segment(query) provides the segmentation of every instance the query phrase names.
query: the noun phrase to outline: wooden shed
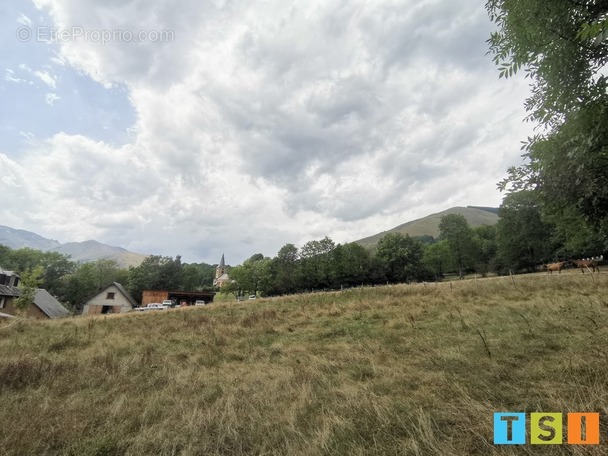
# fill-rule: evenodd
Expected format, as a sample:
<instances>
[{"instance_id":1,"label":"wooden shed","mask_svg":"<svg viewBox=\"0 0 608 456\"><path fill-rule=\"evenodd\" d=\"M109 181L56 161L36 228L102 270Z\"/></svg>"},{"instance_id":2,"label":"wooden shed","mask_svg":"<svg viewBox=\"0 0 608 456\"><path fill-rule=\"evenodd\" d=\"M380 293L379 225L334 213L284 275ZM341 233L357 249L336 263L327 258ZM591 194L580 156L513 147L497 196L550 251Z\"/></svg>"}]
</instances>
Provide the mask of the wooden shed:
<instances>
[{"instance_id":1,"label":"wooden shed","mask_svg":"<svg viewBox=\"0 0 608 456\"><path fill-rule=\"evenodd\" d=\"M195 292L179 291L147 290L144 290L143 293L141 306L144 307L150 303L161 303L165 300L171 300L177 305L184 303L187 305L192 305L197 301L205 301L205 303L212 303L216 292L204 291Z\"/></svg>"}]
</instances>

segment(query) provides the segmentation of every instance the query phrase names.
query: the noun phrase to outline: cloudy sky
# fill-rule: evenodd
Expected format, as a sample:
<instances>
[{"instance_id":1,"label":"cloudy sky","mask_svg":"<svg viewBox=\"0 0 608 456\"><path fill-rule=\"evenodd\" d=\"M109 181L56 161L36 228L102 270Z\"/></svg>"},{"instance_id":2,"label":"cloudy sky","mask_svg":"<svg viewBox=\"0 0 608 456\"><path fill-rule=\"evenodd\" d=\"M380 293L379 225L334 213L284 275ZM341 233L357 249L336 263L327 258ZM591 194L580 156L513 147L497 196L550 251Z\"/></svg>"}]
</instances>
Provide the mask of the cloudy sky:
<instances>
[{"instance_id":1,"label":"cloudy sky","mask_svg":"<svg viewBox=\"0 0 608 456\"><path fill-rule=\"evenodd\" d=\"M492 29L481 0L120 0L3 0L0 11L0 223L64 242L92 239L147 254L182 255L183 261L217 263L223 251L229 264L237 264L257 252L273 257L284 243L301 244L327 236L341 243L357 240L414 219L458 205L499 206L502 197L495 187L510 165L521 163L519 146L532 129L522 121L528 86L521 77L501 81L484 43Z\"/></svg>"}]
</instances>

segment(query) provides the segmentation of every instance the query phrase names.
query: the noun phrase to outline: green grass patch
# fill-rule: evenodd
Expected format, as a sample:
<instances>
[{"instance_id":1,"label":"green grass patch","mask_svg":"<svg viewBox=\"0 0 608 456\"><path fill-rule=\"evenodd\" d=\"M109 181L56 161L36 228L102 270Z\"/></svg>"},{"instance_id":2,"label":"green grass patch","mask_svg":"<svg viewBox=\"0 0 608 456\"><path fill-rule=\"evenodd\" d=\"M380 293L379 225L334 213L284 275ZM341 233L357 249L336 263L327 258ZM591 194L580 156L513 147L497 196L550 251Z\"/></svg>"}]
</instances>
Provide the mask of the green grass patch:
<instances>
[{"instance_id":1,"label":"green grass patch","mask_svg":"<svg viewBox=\"0 0 608 456\"><path fill-rule=\"evenodd\" d=\"M0 322L0 454L97 455L336 455L413 455L604 454L607 443L608 351L608 277L565 274L549 277L541 274L524 277L482 279L439 284L401 285L236 302L161 312L43 322L10 320ZM492 414L497 411L600 411L603 446L583 448L568 446L506 448L492 446Z\"/></svg>"}]
</instances>

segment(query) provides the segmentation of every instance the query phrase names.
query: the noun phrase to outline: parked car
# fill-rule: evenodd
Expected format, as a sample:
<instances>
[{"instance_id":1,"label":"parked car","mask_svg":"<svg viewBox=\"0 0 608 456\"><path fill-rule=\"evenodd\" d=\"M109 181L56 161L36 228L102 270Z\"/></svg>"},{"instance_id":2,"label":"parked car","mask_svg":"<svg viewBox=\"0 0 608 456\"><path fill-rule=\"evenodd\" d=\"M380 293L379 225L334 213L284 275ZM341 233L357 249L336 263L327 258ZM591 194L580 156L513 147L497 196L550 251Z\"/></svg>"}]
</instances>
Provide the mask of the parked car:
<instances>
[{"instance_id":1,"label":"parked car","mask_svg":"<svg viewBox=\"0 0 608 456\"><path fill-rule=\"evenodd\" d=\"M168 307L172 307L174 306L174 302L171 300L164 300L162 303L162 305L164 305Z\"/></svg>"},{"instance_id":2,"label":"parked car","mask_svg":"<svg viewBox=\"0 0 608 456\"><path fill-rule=\"evenodd\" d=\"M161 303L151 303L146 306L146 308L149 310L165 310L171 307Z\"/></svg>"},{"instance_id":3,"label":"parked car","mask_svg":"<svg viewBox=\"0 0 608 456\"><path fill-rule=\"evenodd\" d=\"M160 303L150 303L143 307L138 307L133 310L137 311L141 311L158 310L165 310L169 308L168 306Z\"/></svg>"},{"instance_id":4,"label":"parked car","mask_svg":"<svg viewBox=\"0 0 608 456\"><path fill-rule=\"evenodd\" d=\"M251 296L250 294L248 299L250 300L254 300L256 299L256 295L252 294Z\"/></svg>"},{"instance_id":5,"label":"parked car","mask_svg":"<svg viewBox=\"0 0 608 456\"><path fill-rule=\"evenodd\" d=\"M206 305L206 302L203 300L196 300L195 302L195 306L202 306Z\"/></svg>"}]
</instances>

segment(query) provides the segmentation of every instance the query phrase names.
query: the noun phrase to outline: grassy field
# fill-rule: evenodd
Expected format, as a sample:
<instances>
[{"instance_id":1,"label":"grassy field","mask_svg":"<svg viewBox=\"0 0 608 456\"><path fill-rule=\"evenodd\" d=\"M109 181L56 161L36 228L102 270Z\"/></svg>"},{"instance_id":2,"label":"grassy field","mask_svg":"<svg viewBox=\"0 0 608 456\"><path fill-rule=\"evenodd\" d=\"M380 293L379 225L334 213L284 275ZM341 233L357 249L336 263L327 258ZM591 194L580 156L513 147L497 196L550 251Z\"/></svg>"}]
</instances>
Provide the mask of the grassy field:
<instances>
[{"instance_id":1,"label":"grassy field","mask_svg":"<svg viewBox=\"0 0 608 456\"><path fill-rule=\"evenodd\" d=\"M439 284L391 286L286 297L157 312L47 322L3 321L0 329L0 455L413 455L608 454L608 274L595 275L571 273L551 276L543 274ZM493 446L493 413L499 411L600 412L602 446Z\"/></svg>"}]
</instances>

